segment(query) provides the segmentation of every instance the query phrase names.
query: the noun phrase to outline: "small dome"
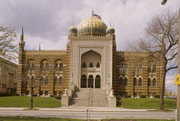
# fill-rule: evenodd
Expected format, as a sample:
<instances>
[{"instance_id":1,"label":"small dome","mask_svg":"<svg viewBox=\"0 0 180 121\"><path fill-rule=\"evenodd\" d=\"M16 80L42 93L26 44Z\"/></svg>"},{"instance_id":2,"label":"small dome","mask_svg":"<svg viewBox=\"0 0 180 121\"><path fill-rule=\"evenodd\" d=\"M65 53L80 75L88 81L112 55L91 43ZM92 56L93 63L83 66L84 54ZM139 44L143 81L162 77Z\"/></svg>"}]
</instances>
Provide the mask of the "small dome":
<instances>
[{"instance_id":1,"label":"small dome","mask_svg":"<svg viewBox=\"0 0 180 121\"><path fill-rule=\"evenodd\" d=\"M101 17L95 14L93 14L92 17L85 19L79 24L77 28L78 30L78 35L106 35L106 31L107 27L105 23L101 20Z\"/></svg>"},{"instance_id":2,"label":"small dome","mask_svg":"<svg viewBox=\"0 0 180 121\"><path fill-rule=\"evenodd\" d=\"M109 26L106 31L106 34L114 34L115 33L115 29L113 27Z\"/></svg>"},{"instance_id":3,"label":"small dome","mask_svg":"<svg viewBox=\"0 0 180 121\"><path fill-rule=\"evenodd\" d=\"M77 28L75 26L71 26L69 30L69 33L72 33L77 34Z\"/></svg>"}]
</instances>

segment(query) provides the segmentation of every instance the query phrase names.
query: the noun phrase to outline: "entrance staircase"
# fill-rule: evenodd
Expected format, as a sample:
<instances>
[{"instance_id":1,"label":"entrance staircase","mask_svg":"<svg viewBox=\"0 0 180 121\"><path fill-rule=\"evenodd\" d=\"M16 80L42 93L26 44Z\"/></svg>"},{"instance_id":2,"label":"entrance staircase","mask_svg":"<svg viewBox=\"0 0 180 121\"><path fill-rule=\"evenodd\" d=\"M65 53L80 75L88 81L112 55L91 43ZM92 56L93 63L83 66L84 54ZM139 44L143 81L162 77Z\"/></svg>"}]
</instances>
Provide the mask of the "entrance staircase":
<instances>
[{"instance_id":1,"label":"entrance staircase","mask_svg":"<svg viewBox=\"0 0 180 121\"><path fill-rule=\"evenodd\" d=\"M74 94L71 102L71 106L78 106L93 107L108 107L108 102L105 90L101 89L85 88L87 89L81 89L75 92L75 94Z\"/></svg>"}]
</instances>

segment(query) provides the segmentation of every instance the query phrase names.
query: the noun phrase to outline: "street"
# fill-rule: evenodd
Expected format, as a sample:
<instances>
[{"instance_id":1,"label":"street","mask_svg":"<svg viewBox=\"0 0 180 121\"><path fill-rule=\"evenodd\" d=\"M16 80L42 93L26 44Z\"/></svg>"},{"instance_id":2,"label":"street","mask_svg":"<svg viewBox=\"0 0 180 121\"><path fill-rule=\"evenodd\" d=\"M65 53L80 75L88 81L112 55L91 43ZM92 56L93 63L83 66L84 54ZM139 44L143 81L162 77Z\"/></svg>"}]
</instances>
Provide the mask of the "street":
<instances>
[{"instance_id":1,"label":"street","mask_svg":"<svg viewBox=\"0 0 180 121\"><path fill-rule=\"evenodd\" d=\"M0 115L1 117L10 116L22 116L39 117L48 117L65 118L82 119L87 119L87 115L88 113L89 114L88 117L91 119L105 119L110 118L127 119L175 119L175 112L166 112L148 111L89 111L89 113L86 111L70 111L50 110L52 111L46 110L37 110L33 111L25 110L27 111L17 110L0 110Z\"/></svg>"}]
</instances>

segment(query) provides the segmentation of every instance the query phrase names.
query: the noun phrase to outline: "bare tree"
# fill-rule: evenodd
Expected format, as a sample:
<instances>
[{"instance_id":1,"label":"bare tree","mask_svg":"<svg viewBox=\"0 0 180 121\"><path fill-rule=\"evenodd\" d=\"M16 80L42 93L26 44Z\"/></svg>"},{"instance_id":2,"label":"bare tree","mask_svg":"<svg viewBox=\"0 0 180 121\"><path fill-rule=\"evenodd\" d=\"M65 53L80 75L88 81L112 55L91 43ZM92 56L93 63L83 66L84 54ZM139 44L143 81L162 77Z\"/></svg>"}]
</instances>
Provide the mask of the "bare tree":
<instances>
[{"instance_id":1,"label":"bare tree","mask_svg":"<svg viewBox=\"0 0 180 121\"><path fill-rule=\"evenodd\" d=\"M160 110L164 110L164 100L165 82L166 74L171 70L175 69L178 67L176 63L177 63L178 47L177 45L178 41L178 12L171 12L168 10L163 13L152 18L151 22L148 25L145 30L145 36L138 41L136 45L130 45L129 47L134 50L143 52L142 51L147 53L148 57L150 60L151 61L158 56L161 60L163 69L163 73L162 77L163 77L161 85L160 102Z\"/></svg>"},{"instance_id":2,"label":"bare tree","mask_svg":"<svg viewBox=\"0 0 180 121\"><path fill-rule=\"evenodd\" d=\"M27 75L24 79L25 82L30 90L30 98L31 96L30 101L30 109L33 109L34 106L32 105L34 104L33 100L34 92L34 88L39 87L41 86L43 82L42 81L41 77L39 76L34 76L36 75L32 72L34 71L29 71Z\"/></svg>"},{"instance_id":3,"label":"bare tree","mask_svg":"<svg viewBox=\"0 0 180 121\"><path fill-rule=\"evenodd\" d=\"M4 27L0 26L0 56L2 56L6 58L11 60L15 60L17 56L17 46L14 45L15 39L16 39L16 35L15 30L9 27Z\"/></svg>"}]
</instances>

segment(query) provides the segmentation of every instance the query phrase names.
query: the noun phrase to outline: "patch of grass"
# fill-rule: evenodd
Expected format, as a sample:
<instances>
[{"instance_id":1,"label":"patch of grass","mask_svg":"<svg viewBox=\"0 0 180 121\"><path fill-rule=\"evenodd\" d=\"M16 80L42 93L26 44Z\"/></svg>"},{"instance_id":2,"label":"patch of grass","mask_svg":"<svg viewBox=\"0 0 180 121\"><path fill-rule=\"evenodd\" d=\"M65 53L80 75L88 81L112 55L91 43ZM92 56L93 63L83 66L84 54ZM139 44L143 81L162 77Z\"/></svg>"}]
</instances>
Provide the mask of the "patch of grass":
<instances>
[{"instance_id":1,"label":"patch of grass","mask_svg":"<svg viewBox=\"0 0 180 121\"><path fill-rule=\"evenodd\" d=\"M121 99L122 103L121 107L125 108L136 109L159 109L159 105L160 99L156 98L155 99L141 98L123 98ZM176 100L174 99L165 99L165 108L168 109L175 109L176 107Z\"/></svg>"},{"instance_id":2,"label":"patch of grass","mask_svg":"<svg viewBox=\"0 0 180 121\"><path fill-rule=\"evenodd\" d=\"M24 96L7 96L5 97L0 97L0 107L29 107L30 105L30 97ZM60 100L58 100L53 97L34 97L34 107L59 107L60 105Z\"/></svg>"}]
</instances>

